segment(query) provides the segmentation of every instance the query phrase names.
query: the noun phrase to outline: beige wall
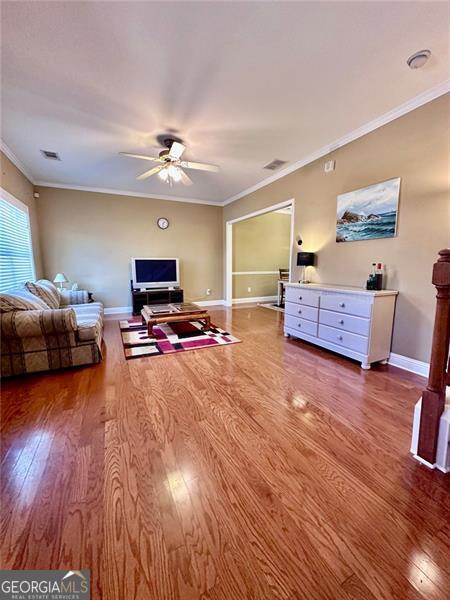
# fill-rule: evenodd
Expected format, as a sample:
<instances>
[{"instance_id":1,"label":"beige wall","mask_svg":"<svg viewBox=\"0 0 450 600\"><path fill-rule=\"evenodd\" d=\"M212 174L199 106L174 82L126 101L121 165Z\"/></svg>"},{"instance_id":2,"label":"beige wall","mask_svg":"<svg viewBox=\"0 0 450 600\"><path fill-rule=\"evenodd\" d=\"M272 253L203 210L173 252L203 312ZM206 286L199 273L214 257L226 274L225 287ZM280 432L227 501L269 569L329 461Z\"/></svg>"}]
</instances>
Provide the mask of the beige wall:
<instances>
[{"instance_id":1,"label":"beige wall","mask_svg":"<svg viewBox=\"0 0 450 600\"><path fill-rule=\"evenodd\" d=\"M233 291L232 295L233 299L250 298L276 296L277 294L277 282L279 278L277 275L261 275L233 275Z\"/></svg>"},{"instance_id":2,"label":"beige wall","mask_svg":"<svg viewBox=\"0 0 450 600\"><path fill-rule=\"evenodd\" d=\"M238 222L233 225L233 271L243 272L250 271L276 271L280 268L288 268L290 251L290 229L291 215L278 212L271 212ZM271 296L276 295L278 275L258 274L246 275L233 275L233 298Z\"/></svg>"},{"instance_id":3,"label":"beige wall","mask_svg":"<svg viewBox=\"0 0 450 600\"><path fill-rule=\"evenodd\" d=\"M208 205L176 202L145 198L39 187L38 215L41 232L43 264L45 275L51 279L58 270L64 272L69 279L94 292L96 299L104 302L106 307L130 306L129 279L129 257L180 257L181 281L187 300L209 300L222 298L222 208ZM171 223L169 229L162 231L156 225L157 217L167 217ZM212 288L211 296L206 295L206 288Z\"/></svg>"},{"instance_id":4,"label":"beige wall","mask_svg":"<svg viewBox=\"0 0 450 600\"><path fill-rule=\"evenodd\" d=\"M425 105L320 159L225 207L224 222L282 201L295 197L295 235L300 234L304 241L302 250L318 252L317 268L308 270L308 277L319 282L363 285L372 262L379 261L387 264L388 287L399 290L393 337L393 352L424 361L429 361L435 304L434 289L431 284L431 271L438 251L450 245L449 142L450 94ZM335 243L336 196L341 193L395 177L401 177L401 186L397 238L341 243ZM323 172L323 163L330 158L336 159L336 170L328 175ZM298 250L295 244L293 254Z\"/></svg>"},{"instance_id":5,"label":"beige wall","mask_svg":"<svg viewBox=\"0 0 450 600\"><path fill-rule=\"evenodd\" d=\"M9 159L3 152L0 152L1 168L1 180L0 185L8 192L16 198L28 206L29 212L35 264L36 274L38 278L42 275L42 269L40 245L39 241L40 239L37 221L36 208L36 201L33 195L34 189L33 185L25 176Z\"/></svg>"}]
</instances>

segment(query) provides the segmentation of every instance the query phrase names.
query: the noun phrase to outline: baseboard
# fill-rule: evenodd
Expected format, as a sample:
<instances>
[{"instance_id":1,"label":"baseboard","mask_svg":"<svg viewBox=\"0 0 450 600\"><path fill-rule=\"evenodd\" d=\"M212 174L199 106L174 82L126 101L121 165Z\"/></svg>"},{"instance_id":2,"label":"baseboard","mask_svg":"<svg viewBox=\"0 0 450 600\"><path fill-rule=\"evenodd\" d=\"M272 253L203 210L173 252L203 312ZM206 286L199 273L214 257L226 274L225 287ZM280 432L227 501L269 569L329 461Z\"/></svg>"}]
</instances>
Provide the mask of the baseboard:
<instances>
[{"instance_id":1,"label":"baseboard","mask_svg":"<svg viewBox=\"0 0 450 600\"><path fill-rule=\"evenodd\" d=\"M236 298L232 300L232 304L256 303L263 302L270 302L275 301L277 300L277 296L267 296L263 297L256 297L240 298Z\"/></svg>"},{"instance_id":2,"label":"baseboard","mask_svg":"<svg viewBox=\"0 0 450 600\"><path fill-rule=\"evenodd\" d=\"M132 313L132 307L130 306L123 306L121 307L115 307L105 308L104 310L104 314L106 315L123 314L128 313Z\"/></svg>"},{"instance_id":3,"label":"baseboard","mask_svg":"<svg viewBox=\"0 0 450 600\"><path fill-rule=\"evenodd\" d=\"M429 373L429 364L412 358L397 354L391 352L388 362L391 365L411 372L422 376L427 378Z\"/></svg>"},{"instance_id":4,"label":"baseboard","mask_svg":"<svg viewBox=\"0 0 450 600\"><path fill-rule=\"evenodd\" d=\"M217 300L198 301L194 301L194 303L202 307L213 306L218 305L222 306L225 305L225 300L221 299Z\"/></svg>"}]
</instances>

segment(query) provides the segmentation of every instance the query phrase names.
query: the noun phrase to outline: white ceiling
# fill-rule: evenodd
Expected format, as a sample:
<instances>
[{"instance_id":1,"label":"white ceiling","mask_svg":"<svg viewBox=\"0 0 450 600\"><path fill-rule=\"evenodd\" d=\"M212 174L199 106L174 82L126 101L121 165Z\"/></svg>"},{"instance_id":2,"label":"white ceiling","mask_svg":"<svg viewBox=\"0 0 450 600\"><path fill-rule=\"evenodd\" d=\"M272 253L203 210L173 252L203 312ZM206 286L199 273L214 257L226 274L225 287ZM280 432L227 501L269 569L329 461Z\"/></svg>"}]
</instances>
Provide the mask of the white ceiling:
<instances>
[{"instance_id":1,"label":"white ceiling","mask_svg":"<svg viewBox=\"0 0 450 600\"><path fill-rule=\"evenodd\" d=\"M26 167L35 181L148 194L201 199L220 203L274 174L261 167L276 157L294 163L449 78L449 4L441 2L130 2L2 2L2 140ZM117 156L120 151L155 154L155 135L173 128L189 147L184 156L189 160L219 164L220 174L189 171L195 185L170 187L155 177L139 183L135 177L149 167L149 163ZM408 55L422 48L431 48L433 55L425 68L413 72L404 64ZM39 149L58 151L62 162L44 160Z\"/></svg>"}]
</instances>

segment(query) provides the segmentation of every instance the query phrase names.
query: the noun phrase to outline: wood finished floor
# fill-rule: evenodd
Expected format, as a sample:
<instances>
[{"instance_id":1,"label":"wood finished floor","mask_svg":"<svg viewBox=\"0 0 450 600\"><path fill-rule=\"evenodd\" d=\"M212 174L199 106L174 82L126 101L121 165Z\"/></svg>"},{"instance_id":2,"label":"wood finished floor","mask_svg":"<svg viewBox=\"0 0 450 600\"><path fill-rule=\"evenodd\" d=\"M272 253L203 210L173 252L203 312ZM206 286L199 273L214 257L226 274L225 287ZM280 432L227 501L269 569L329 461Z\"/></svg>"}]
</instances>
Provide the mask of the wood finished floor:
<instances>
[{"instance_id":1,"label":"wood finished floor","mask_svg":"<svg viewBox=\"0 0 450 600\"><path fill-rule=\"evenodd\" d=\"M214 321L242 339L242 344L169 356L124 361L117 320L107 320L105 360L102 365L6 381L2 395L2 567L18 569L91 568L92 598L106 600L239 599L442 599L450 597L450 478L422 467L409 457L412 409L425 380L389 366L363 372L356 363L308 345L282 338L282 314L257 307L211 310Z\"/></svg>"}]
</instances>

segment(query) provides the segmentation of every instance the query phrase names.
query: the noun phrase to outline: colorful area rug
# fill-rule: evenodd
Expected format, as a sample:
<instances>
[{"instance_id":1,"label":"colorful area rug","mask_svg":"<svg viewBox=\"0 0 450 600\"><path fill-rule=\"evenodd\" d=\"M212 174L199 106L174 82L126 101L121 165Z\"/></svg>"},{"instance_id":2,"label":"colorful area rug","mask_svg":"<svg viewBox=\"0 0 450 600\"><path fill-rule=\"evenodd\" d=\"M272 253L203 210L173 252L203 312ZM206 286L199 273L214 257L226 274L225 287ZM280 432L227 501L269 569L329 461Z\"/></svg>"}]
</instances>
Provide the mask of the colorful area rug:
<instances>
[{"instance_id":1,"label":"colorful area rug","mask_svg":"<svg viewBox=\"0 0 450 600\"><path fill-rule=\"evenodd\" d=\"M148 337L147 328L139 317L119 321L125 356L128 359L146 356L156 356L205 348L217 347L241 342L229 333L213 324L208 331L202 331L203 324L197 321L188 321L165 324L155 325L153 329L154 337Z\"/></svg>"}]
</instances>

